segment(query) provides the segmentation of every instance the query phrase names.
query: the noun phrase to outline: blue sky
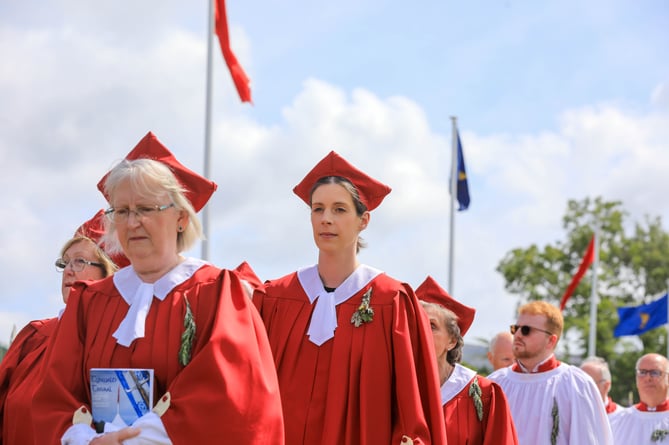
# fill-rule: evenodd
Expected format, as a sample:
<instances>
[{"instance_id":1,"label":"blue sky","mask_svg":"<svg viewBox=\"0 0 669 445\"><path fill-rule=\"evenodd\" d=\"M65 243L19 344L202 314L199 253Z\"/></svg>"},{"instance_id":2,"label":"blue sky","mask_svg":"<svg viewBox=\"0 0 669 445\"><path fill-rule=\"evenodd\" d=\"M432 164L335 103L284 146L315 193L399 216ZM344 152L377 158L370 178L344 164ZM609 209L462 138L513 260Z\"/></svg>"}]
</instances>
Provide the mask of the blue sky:
<instances>
[{"instance_id":1,"label":"blue sky","mask_svg":"<svg viewBox=\"0 0 669 445\"><path fill-rule=\"evenodd\" d=\"M305 206L290 190L331 148L394 189L363 234L369 245L359 259L417 287L428 274L447 285L451 114L458 117L472 197L471 208L456 217L455 297L479 309L468 337L489 337L514 321L515 298L505 293L496 265L510 249L563 240L561 221L568 199L602 196L608 200L622 200L632 223L650 215L668 219L669 117L669 6L665 1L517 2L480 3L443 1L403 2L364 0L332 2L231 0L227 3L233 48L252 81L254 105L240 104L215 42L212 172L219 189L210 202L210 261L227 268L247 259L263 280L278 277L317 260ZM0 2L0 160L0 195L5 206L6 228L0 232L0 277L5 284L0 300L0 342L6 342L13 325L56 315L62 306L59 277L52 263L76 226L107 204L95 188L98 179L151 129L189 167L202 172L207 3L147 0L94 3L78 0Z\"/></svg>"}]
</instances>

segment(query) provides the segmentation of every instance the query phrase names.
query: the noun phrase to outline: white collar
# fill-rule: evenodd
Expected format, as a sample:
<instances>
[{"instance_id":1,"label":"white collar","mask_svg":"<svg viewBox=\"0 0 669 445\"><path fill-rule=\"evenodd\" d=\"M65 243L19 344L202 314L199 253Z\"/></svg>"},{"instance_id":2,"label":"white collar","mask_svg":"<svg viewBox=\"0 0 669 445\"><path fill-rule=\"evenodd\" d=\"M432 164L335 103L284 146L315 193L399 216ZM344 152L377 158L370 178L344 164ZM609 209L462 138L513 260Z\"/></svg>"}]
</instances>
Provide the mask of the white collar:
<instances>
[{"instance_id":1,"label":"white collar","mask_svg":"<svg viewBox=\"0 0 669 445\"><path fill-rule=\"evenodd\" d=\"M297 276L300 283L309 300L312 304L316 303L307 333L311 342L319 346L334 336L334 331L337 327L336 306L346 301L361 290L383 271L361 264L355 270L345 281L332 292L326 291L318 273L317 265L306 267L297 271Z\"/></svg>"},{"instance_id":2,"label":"white collar","mask_svg":"<svg viewBox=\"0 0 669 445\"><path fill-rule=\"evenodd\" d=\"M537 373L540 367L541 366L550 360L554 355L554 353L551 353L548 357L535 365L531 370L527 368L518 360L516 360L523 373L530 374Z\"/></svg>"},{"instance_id":3,"label":"white collar","mask_svg":"<svg viewBox=\"0 0 669 445\"><path fill-rule=\"evenodd\" d=\"M154 296L162 301L175 287L189 279L200 268L207 263L203 260L192 258L187 258L164 275L154 283L144 283L131 266L120 270L113 275L113 281L116 288L129 307L128 312L113 335L117 340L117 344L128 347L135 339L144 337L146 317L150 309Z\"/></svg>"},{"instance_id":4,"label":"white collar","mask_svg":"<svg viewBox=\"0 0 669 445\"><path fill-rule=\"evenodd\" d=\"M456 363L452 373L446 381L441 387L441 397L442 405L444 405L463 390L476 374L476 372L457 363Z\"/></svg>"},{"instance_id":5,"label":"white collar","mask_svg":"<svg viewBox=\"0 0 669 445\"><path fill-rule=\"evenodd\" d=\"M200 268L207 263L203 260L189 257L180 263L152 284L154 291L154 295L161 300L175 287L188 279ZM113 276L113 281L115 286L126 302L130 305L133 303L137 290L143 282L131 265L118 271Z\"/></svg>"}]
</instances>

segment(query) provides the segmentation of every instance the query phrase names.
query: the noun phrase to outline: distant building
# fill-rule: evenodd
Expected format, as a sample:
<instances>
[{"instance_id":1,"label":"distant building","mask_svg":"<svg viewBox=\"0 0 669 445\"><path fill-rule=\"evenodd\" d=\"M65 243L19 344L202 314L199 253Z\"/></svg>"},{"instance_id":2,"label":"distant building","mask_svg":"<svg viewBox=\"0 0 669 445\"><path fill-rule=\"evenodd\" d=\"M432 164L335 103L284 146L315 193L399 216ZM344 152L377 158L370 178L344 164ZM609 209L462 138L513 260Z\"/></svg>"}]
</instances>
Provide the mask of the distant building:
<instances>
[{"instance_id":1,"label":"distant building","mask_svg":"<svg viewBox=\"0 0 669 445\"><path fill-rule=\"evenodd\" d=\"M474 344L468 344L465 340L465 344L463 350L463 361L481 374L486 375L492 371L490 364L488 361L487 356L488 348L485 346Z\"/></svg>"}]
</instances>

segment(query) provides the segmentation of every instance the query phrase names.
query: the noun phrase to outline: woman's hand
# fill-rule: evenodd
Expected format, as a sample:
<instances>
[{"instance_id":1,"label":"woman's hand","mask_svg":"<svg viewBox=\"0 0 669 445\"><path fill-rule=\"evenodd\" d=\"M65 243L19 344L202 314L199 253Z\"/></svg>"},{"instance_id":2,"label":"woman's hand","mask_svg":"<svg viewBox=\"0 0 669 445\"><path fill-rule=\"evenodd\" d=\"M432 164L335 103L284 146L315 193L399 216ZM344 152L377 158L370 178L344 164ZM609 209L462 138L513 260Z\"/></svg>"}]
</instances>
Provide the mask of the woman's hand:
<instances>
[{"instance_id":1,"label":"woman's hand","mask_svg":"<svg viewBox=\"0 0 669 445\"><path fill-rule=\"evenodd\" d=\"M99 437L94 438L90 443L90 445L118 445L123 444L123 441L137 436L139 435L141 430L138 428L131 427L127 427L114 432L106 433Z\"/></svg>"}]
</instances>

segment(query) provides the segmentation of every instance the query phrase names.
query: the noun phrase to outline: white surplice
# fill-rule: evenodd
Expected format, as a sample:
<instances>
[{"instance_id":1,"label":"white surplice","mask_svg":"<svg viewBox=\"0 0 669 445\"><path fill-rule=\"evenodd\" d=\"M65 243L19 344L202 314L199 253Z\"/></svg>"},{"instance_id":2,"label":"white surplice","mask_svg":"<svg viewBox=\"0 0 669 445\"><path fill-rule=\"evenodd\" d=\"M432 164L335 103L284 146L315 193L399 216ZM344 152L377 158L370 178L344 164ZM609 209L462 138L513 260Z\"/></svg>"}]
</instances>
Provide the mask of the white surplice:
<instances>
[{"instance_id":1,"label":"white surplice","mask_svg":"<svg viewBox=\"0 0 669 445\"><path fill-rule=\"evenodd\" d=\"M610 416L611 425L614 436L614 443L617 445L626 445L630 444L639 445L652 445L665 444L669 443L669 411L653 412L640 411L634 406L628 408L620 409ZM658 435L664 437L664 439L658 438L655 442L651 438L654 432Z\"/></svg>"},{"instance_id":2,"label":"white surplice","mask_svg":"<svg viewBox=\"0 0 669 445\"><path fill-rule=\"evenodd\" d=\"M577 367L562 363L558 367L550 371L535 373L521 373L512 371L512 367L498 369L487 378L498 383L504 391L508 401L516 427L520 445L551 445L551 437L554 433L554 406L557 407L558 426L555 445L612 445L613 441L610 425L599 393L591 377Z\"/></svg>"}]
</instances>

